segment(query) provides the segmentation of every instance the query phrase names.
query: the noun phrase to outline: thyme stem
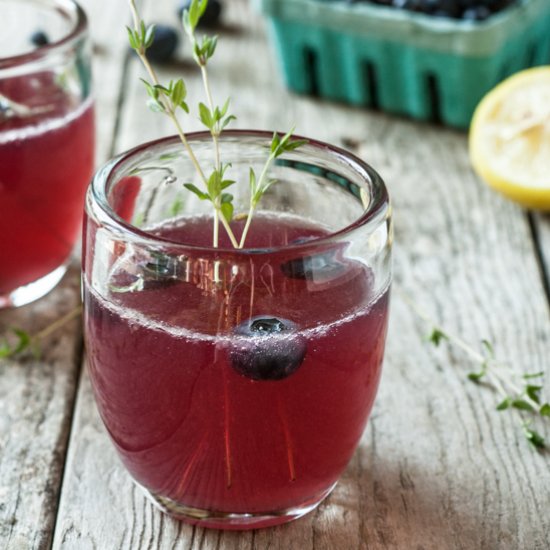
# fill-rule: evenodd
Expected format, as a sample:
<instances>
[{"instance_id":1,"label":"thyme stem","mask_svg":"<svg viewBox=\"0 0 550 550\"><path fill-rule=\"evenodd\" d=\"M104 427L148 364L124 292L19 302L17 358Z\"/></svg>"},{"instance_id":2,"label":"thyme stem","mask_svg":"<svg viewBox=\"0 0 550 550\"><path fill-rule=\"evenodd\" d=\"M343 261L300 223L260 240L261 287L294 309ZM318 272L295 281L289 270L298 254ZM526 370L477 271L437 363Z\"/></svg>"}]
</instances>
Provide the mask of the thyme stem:
<instances>
[{"instance_id":1,"label":"thyme stem","mask_svg":"<svg viewBox=\"0 0 550 550\"><path fill-rule=\"evenodd\" d=\"M252 220L254 212L254 206L250 205L242 235L241 234L241 239L238 245L238 249L242 249L246 240L247 236Z\"/></svg>"},{"instance_id":2,"label":"thyme stem","mask_svg":"<svg viewBox=\"0 0 550 550\"><path fill-rule=\"evenodd\" d=\"M11 344L6 340L0 342L0 358L9 358L17 356L26 352L30 349L37 357L40 352L39 345L41 341L73 319L79 316L82 311L82 305L79 305L60 317L44 328L33 335L22 329L18 328L12 328L11 331L17 339L16 344Z\"/></svg>"},{"instance_id":3,"label":"thyme stem","mask_svg":"<svg viewBox=\"0 0 550 550\"><path fill-rule=\"evenodd\" d=\"M216 249L217 248L219 244L219 211L216 207L214 210L213 227L213 245Z\"/></svg>"},{"instance_id":4,"label":"thyme stem","mask_svg":"<svg viewBox=\"0 0 550 550\"><path fill-rule=\"evenodd\" d=\"M239 243L238 243L234 234L229 225L229 224L223 215L222 214L219 218L226 231L228 236L230 239L231 243L234 248L239 248Z\"/></svg>"},{"instance_id":5,"label":"thyme stem","mask_svg":"<svg viewBox=\"0 0 550 550\"><path fill-rule=\"evenodd\" d=\"M201 64L200 66L203 83L206 94L209 107L211 112L214 112L214 107L208 77L206 65ZM219 172L221 168L220 150L218 137L219 133L212 128L211 132L215 153L215 169ZM214 247L218 247L219 216L220 209L219 208L219 203L214 204ZM229 236L234 235L228 223L228 226L225 228Z\"/></svg>"},{"instance_id":6,"label":"thyme stem","mask_svg":"<svg viewBox=\"0 0 550 550\"><path fill-rule=\"evenodd\" d=\"M238 248L242 249L244 246L255 210L257 204L257 200L254 193L252 193L250 199L250 204L245 225L239 244ZM274 160L275 156L272 151L265 163L259 178L257 184L256 188L261 191L264 185L264 182L266 178L268 169L273 160Z\"/></svg>"},{"instance_id":7,"label":"thyme stem","mask_svg":"<svg viewBox=\"0 0 550 550\"><path fill-rule=\"evenodd\" d=\"M45 338L60 328L73 319L77 317L81 314L82 310L82 305L78 305L67 313L40 331L35 334L32 338L33 341L39 341Z\"/></svg>"},{"instance_id":8,"label":"thyme stem","mask_svg":"<svg viewBox=\"0 0 550 550\"><path fill-rule=\"evenodd\" d=\"M208 105L211 111L214 112L214 107L208 76L206 65L200 65L204 88L207 96ZM219 143L218 139L219 135L219 127L211 131L213 141L215 150L215 166L217 170L220 170L221 164Z\"/></svg>"},{"instance_id":9,"label":"thyme stem","mask_svg":"<svg viewBox=\"0 0 550 550\"><path fill-rule=\"evenodd\" d=\"M188 141L171 104L166 98L162 97L160 99L168 115L176 127L177 133L189 156L196 170L205 186L207 186L207 180L197 159ZM145 53L145 48L142 44L136 51L140 59L155 86L160 86L160 82L156 73L149 61ZM131 10L133 17L135 30L139 31L141 19L135 4L135 0L129 0Z\"/></svg>"}]
</instances>

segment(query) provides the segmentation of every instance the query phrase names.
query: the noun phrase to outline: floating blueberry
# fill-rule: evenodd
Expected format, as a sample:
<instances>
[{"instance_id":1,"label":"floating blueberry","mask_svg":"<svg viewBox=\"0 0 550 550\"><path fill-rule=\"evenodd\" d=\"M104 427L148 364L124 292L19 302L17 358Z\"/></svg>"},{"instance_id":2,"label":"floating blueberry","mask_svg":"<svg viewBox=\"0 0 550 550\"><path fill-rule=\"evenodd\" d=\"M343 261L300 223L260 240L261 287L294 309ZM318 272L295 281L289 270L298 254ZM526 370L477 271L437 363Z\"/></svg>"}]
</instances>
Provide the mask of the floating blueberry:
<instances>
[{"instance_id":1,"label":"floating blueberry","mask_svg":"<svg viewBox=\"0 0 550 550\"><path fill-rule=\"evenodd\" d=\"M165 63L170 61L174 55L179 43L179 34L174 28L164 25L156 25L154 40L150 47L147 50L147 57L152 61L158 63Z\"/></svg>"},{"instance_id":2,"label":"floating blueberry","mask_svg":"<svg viewBox=\"0 0 550 550\"><path fill-rule=\"evenodd\" d=\"M186 257L182 256L174 256L161 252L154 252L147 261L137 263L136 266L140 269L139 276L143 282L143 289L145 290L161 288L178 283L185 278L185 273Z\"/></svg>"},{"instance_id":3,"label":"floating blueberry","mask_svg":"<svg viewBox=\"0 0 550 550\"><path fill-rule=\"evenodd\" d=\"M46 45L50 43L49 38L45 32L40 30L36 30L30 37L30 40L32 44L38 47L41 47Z\"/></svg>"},{"instance_id":4,"label":"floating blueberry","mask_svg":"<svg viewBox=\"0 0 550 550\"><path fill-rule=\"evenodd\" d=\"M222 3L218 0L209 0L207 7L199 22L199 26L206 27L212 27L217 25L219 21L222 11ZM191 4L191 0L184 0L180 5L178 12L180 19L181 19L184 10L189 9Z\"/></svg>"},{"instance_id":5,"label":"floating blueberry","mask_svg":"<svg viewBox=\"0 0 550 550\"><path fill-rule=\"evenodd\" d=\"M306 345L305 338L296 332L296 326L292 321L266 316L264 317L255 317L247 320L235 329L235 334L241 337L234 343L230 353L230 357L233 368L240 374L253 380L261 381L270 380L280 380L289 376L297 370L303 362L306 351Z\"/></svg>"}]
</instances>

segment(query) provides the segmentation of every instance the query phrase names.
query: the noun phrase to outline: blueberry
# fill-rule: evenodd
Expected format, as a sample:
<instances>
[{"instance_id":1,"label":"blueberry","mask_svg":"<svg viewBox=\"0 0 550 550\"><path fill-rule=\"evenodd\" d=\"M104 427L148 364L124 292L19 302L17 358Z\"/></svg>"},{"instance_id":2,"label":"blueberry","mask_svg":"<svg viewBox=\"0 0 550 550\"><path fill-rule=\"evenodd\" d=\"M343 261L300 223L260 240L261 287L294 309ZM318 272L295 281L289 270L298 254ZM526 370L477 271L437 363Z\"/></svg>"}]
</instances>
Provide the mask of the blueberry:
<instances>
[{"instance_id":1,"label":"blueberry","mask_svg":"<svg viewBox=\"0 0 550 550\"><path fill-rule=\"evenodd\" d=\"M297 370L303 362L306 352L306 343L304 337L295 332L297 327L292 321L266 316L259 316L247 320L235 329L235 334L239 336L229 353L232 366L240 374L255 381L280 380L289 376Z\"/></svg>"},{"instance_id":2,"label":"blueberry","mask_svg":"<svg viewBox=\"0 0 550 550\"><path fill-rule=\"evenodd\" d=\"M440 0L439 5L439 9L446 13L448 17L456 18L460 17L461 9L457 1L458 0Z\"/></svg>"},{"instance_id":3,"label":"blueberry","mask_svg":"<svg viewBox=\"0 0 550 550\"><path fill-rule=\"evenodd\" d=\"M476 7L480 4L480 0L459 0L458 4L460 8L464 10L469 8Z\"/></svg>"},{"instance_id":4,"label":"blueberry","mask_svg":"<svg viewBox=\"0 0 550 550\"><path fill-rule=\"evenodd\" d=\"M347 4L364 3L368 3L378 5L384 5L408 11L418 12L439 17L455 18L456 19L460 18L468 20L484 20L494 13L502 10L517 2L519 0L345 0Z\"/></svg>"},{"instance_id":5,"label":"blueberry","mask_svg":"<svg viewBox=\"0 0 550 550\"><path fill-rule=\"evenodd\" d=\"M491 12L488 7L482 6L477 6L479 7L474 7L466 9L462 15L462 20L473 21L481 21L486 19L491 16Z\"/></svg>"},{"instance_id":6,"label":"blueberry","mask_svg":"<svg viewBox=\"0 0 550 550\"><path fill-rule=\"evenodd\" d=\"M205 11L199 21L199 26L208 27L212 27L217 25L219 21L222 11L222 3L218 0L209 0ZM181 4L178 10L179 15L181 20L182 14L184 10L189 9L191 4L191 0L184 0Z\"/></svg>"},{"instance_id":7,"label":"blueberry","mask_svg":"<svg viewBox=\"0 0 550 550\"><path fill-rule=\"evenodd\" d=\"M335 251L329 250L327 252L304 256L287 261L281 265L281 270L285 276L296 279L313 280L320 278L333 276L341 272L344 267L342 263L334 258Z\"/></svg>"},{"instance_id":8,"label":"blueberry","mask_svg":"<svg viewBox=\"0 0 550 550\"><path fill-rule=\"evenodd\" d=\"M46 45L50 43L49 38L47 34L43 31L39 30L37 30L30 36L30 40L32 44L38 47L41 47Z\"/></svg>"},{"instance_id":9,"label":"blueberry","mask_svg":"<svg viewBox=\"0 0 550 550\"><path fill-rule=\"evenodd\" d=\"M418 11L416 12L422 11L422 4L421 0L405 0L402 5L403 9L405 9L411 11Z\"/></svg>"},{"instance_id":10,"label":"blueberry","mask_svg":"<svg viewBox=\"0 0 550 550\"><path fill-rule=\"evenodd\" d=\"M164 279L177 277L179 264L178 258L159 252L153 252L150 259L142 264L140 264L143 270L144 274L153 279Z\"/></svg>"},{"instance_id":11,"label":"blueberry","mask_svg":"<svg viewBox=\"0 0 550 550\"><path fill-rule=\"evenodd\" d=\"M158 63L165 63L170 61L173 57L179 43L179 36L177 31L172 27L164 25L158 25L157 24L153 43L147 50L147 57L152 61Z\"/></svg>"},{"instance_id":12,"label":"blueberry","mask_svg":"<svg viewBox=\"0 0 550 550\"><path fill-rule=\"evenodd\" d=\"M421 0L420 3L420 11L427 14L433 14L438 8L439 4L439 0Z\"/></svg>"},{"instance_id":13,"label":"blueberry","mask_svg":"<svg viewBox=\"0 0 550 550\"><path fill-rule=\"evenodd\" d=\"M344 265L335 258L336 250L329 250L321 253L302 256L298 258L292 259L282 264L281 269L285 276L296 279L313 280L320 278L333 276L342 271ZM302 244L315 239L315 235L308 237L300 237L293 240L290 244Z\"/></svg>"}]
</instances>

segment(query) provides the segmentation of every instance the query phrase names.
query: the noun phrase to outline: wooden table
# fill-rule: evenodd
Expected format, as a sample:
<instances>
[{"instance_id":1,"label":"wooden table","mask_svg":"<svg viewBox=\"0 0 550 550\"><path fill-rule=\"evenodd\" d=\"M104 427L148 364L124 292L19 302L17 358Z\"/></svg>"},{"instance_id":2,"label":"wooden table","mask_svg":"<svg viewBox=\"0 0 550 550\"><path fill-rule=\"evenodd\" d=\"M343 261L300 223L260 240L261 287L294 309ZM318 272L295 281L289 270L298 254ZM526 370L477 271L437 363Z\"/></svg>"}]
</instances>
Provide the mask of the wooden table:
<instances>
[{"instance_id":1,"label":"wooden table","mask_svg":"<svg viewBox=\"0 0 550 550\"><path fill-rule=\"evenodd\" d=\"M385 179L392 194L395 218L395 281L401 292L394 294L384 374L375 408L360 446L335 491L318 509L297 522L276 528L243 533L210 531L179 523L159 513L133 485L117 457L96 412L84 363L80 324L76 318L45 340L41 359L3 360L0 364L0 548L23 549L222 549L272 548L287 549L546 549L550 547L550 453L536 453L524 440L513 414L495 412L497 395L470 382L465 374L474 368L463 354L445 346L436 350L422 340L428 328L401 299L404 292L442 324L476 345L482 337L494 342L497 355L528 371L548 369L550 350L549 294L550 252L550 218L528 213L489 190L471 171L464 133L292 94L285 90L269 47L263 21L244 0L227 1L226 28L220 32L220 47L209 72L217 98L231 95L238 128L286 129L295 124L298 133L348 147L374 165ZM139 63L127 53L125 24L130 17L124 0L86 0L95 47L95 72L98 124L98 162L141 142L173 132L168 120L145 110ZM0 331L14 325L36 332L76 306L79 300L79 264L76 258L62 284L46 298L18 310L0 312ZM201 86L186 43L178 62L161 70L162 78L181 73L188 81L191 105L198 102ZM176 24L173 1L158 3L154 20ZM143 1L145 15L151 16L153 0ZM198 120L187 129L198 129Z\"/></svg>"}]
</instances>

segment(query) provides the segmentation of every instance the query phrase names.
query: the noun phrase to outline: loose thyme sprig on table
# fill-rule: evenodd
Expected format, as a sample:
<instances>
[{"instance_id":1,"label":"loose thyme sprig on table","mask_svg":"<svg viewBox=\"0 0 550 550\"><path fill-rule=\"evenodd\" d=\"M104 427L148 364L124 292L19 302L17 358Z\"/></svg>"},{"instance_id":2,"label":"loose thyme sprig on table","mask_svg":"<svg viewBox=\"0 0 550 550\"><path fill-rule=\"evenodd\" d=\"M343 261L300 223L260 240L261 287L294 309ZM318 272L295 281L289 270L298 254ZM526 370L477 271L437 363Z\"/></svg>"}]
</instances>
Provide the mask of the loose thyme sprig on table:
<instances>
[{"instance_id":1,"label":"loose thyme sprig on table","mask_svg":"<svg viewBox=\"0 0 550 550\"><path fill-rule=\"evenodd\" d=\"M467 373L468 379L477 384L484 382L501 396L501 400L496 406L497 411L512 410L517 417L523 433L529 443L539 450L546 448L545 438L532 427L534 418L541 418L550 417L550 403L542 398L541 393L543 386L545 371L530 373L519 373L506 362L498 361L495 356L493 346L488 340L481 340L480 345L481 351L470 345L460 337L452 334L429 318L409 297L400 292L398 293L417 315L432 328L425 339L437 347L444 341L459 348L477 365L477 370Z\"/></svg>"},{"instance_id":2,"label":"loose thyme sprig on table","mask_svg":"<svg viewBox=\"0 0 550 550\"><path fill-rule=\"evenodd\" d=\"M134 0L129 0L134 22L134 28L127 27L130 45L136 52L149 75L150 81L142 79L149 97L148 105L153 111L166 114L172 121L203 185L203 190L192 183L185 183L184 187L200 199L210 201L213 206L213 247L219 247L219 223L221 222L234 248L243 248L249 231L254 212L261 197L276 180L268 180L268 170L273 160L285 152L292 151L307 142L303 140L291 140L293 131L281 136L274 132L270 148L270 153L258 179L251 167L249 175L250 203L242 236L238 242L230 225L234 215L233 195L226 191L236 181L226 177L226 173L231 164L222 162L220 153L219 138L223 131L236 117L228 112L230 100L226 100L222 107L216 106L213 100L207 69L208 63L215 53L218 38L205 36L199 41L196 36L196 28L208 5L208 0L193 0L188 9L183 11L182 18L183 26L192 46L194 60L200 68L207 103L200 102L198 106L199 117L204 126L211 132L215 159L213 171L207 176L198 161L178 119L178 114L180 110L189 115L190 109L186 102L187 89L183 79L172 80L166 85L161 84L153 68L147 58L147 50L154 41L155 25L146 25L139 13Z\"/></svg>"},{"instance_id":3,"label":"loose thyme sprig on table","mask_svg":"<svg viewBox=\"0 0 550 550\"><path fill-rule=\"evenodd\" d=\"M81 315L83 306L79 305L74 308L39 331L34 334L32 334L18 327L12 327L8 328L9 335L0 340L0 359L12 358L18 356L31 352L34 357L38 358L41 352L40 345L42 341L53 333L67 324L67 323Z\"/></svg>"}]
</instances>

